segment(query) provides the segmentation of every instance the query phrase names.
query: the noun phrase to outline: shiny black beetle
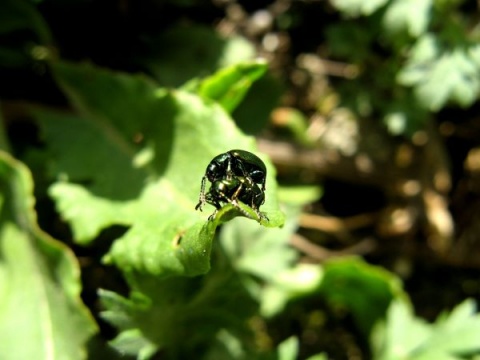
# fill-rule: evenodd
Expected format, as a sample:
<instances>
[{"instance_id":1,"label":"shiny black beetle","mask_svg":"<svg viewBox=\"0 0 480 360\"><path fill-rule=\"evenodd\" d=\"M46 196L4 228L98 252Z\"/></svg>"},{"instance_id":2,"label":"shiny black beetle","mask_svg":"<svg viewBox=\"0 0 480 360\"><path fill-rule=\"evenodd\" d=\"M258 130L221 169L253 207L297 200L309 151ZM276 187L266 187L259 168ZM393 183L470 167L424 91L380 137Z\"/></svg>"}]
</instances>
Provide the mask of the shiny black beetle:
<instances>
[{"instance_id":1,"label":"shiny black beetle","mask_svg":"<svg viewBox=\"0 0 480 360\"><path fill-rule=\"evenodd\" d=\"M201 211L204 204L209 203L213 205L218 210L226 203L236 204L238 200L250 206L257 214L261 218L266 217L259 212L259 207L265 202L265 186L267 170L262 160L255 155L245 150L231 150L213 158L207 167L205 174L202 179L199 201L195 208ZM207 193L205 193L205 185L207 178L212 184Z\"/></svg>"},{"instance_id":2,"label":"shiny black beetle","mask_svg":"<svg viewBox=\"0 0 480 360\"><path fill-rule=\"evenodd\" d=\"M205 201L211 205L215 206L216 210L209 218L210 219L214 217L217 211L221 209L224 204L230 203L238 207L238 200L251 207L261 220L267 217L259 211L259 207L265 202L265 194L260 188L249 179L241 176L236 176L229 180L225 179L215 181L211 186L209 191L205 196ZM242 213L248 217L249 215L239 208Z\"/></svg>"}]
</instances>

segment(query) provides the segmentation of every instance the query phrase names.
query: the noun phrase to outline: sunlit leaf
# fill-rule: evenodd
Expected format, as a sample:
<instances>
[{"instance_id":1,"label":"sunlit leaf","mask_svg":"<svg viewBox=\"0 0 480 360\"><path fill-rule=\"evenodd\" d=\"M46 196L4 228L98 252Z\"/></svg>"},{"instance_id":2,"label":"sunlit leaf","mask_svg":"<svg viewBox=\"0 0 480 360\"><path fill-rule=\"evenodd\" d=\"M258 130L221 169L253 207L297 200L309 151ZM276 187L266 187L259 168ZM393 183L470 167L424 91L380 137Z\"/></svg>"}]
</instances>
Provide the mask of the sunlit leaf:
<instances>
[{"instance_id":1,"label":"sunlit leaf","mask_svg":"<svg viewBox=\"0 0 480 360\"><path fill-rule=\"evenodd\" d=\"M480 353L480 316L477 312L476 303L472 300L467 300L454 308L452 312L439 318L434 325L432 334L428 341L428 346L437 351L441 351L452 355L456 354L460 355L466 353Z\"/></svg>"},{"instance_id":2,"label":"sunlit leaf","mask_svg":"<svg viewBox=\"0 0 480 360\"><path fill-rule=\"evenodd\" d=\"M255 307L253 302L241 285L237 276L228 265L223 262L212 263L212 269L206 276L194 277L174 276L167 278L152 277L142 274L129 276L129 282L134 289L128 298L103 290L98 293L105 308L101 315L104 319L118 328L119 334L111 343L118 351L133 355L140 354L146 359L159 350L171 358L184 358L194 352L198 358L202 358L201 353L208 350L208 344L214 346L214 340L223 329L231 331L246 330L246 323L238 320L251 316Z\"/></svg>"},{"instance_id":3,"label":"sunlit leaf","mask_svg":"<svg viewBox=\"0 0 480 360\"><path fill-rule=\"evenodd\" d=\"M361 0L331 0L332 5L345 14L349 16L369 15L371 14L386 4L389 0L371 0L367 1Z\"/></svg>"},{"instance_id":4,"label":"sunlit leaf","mask_svg":"<svg viewBox=\"0 0 480 360\"><path fill-rule=\"evenodd\" d=\"M126 234L115 242L106 259L125 271L132 270L154 274L200 274L208 271L211 245L216 227L228 217L243 215L238 211L226 210L218 214L214 221L206 222L213 208L207 205L204 213L195 210L200 190L200 183L208 164L213 157L232 148L239 148L255 152L253 140L240 132L225 111L217 104L186 92L157 89L150 81L142 77L114 73L89 66L56 63L53 68L59 82L79 111L81 116L38 110L36 115L54 160L52 170L58 180L49 190L62 216L71 224L76 241L87 244L103 229L113 225L122 225L130 227ZM267 226L280 226L284 217L278 209L276 198L275 172L268 159L264 159L268 168L266 202L261 209L270 219L261 223ZM250 208L246 207L246 213L256 214Z\"/></svg>"},{"instance_id":5,"label":"sunlit leaf","mask_svg":"<svg viewBox=\"0 0 480 360\"><path fill-rule=\"evenodd\" d=\"M472 104L478 97L480 90L480 67L476 62L474 48L468 45L460 45L451 49L443 48L434 35L429 34L422 37L412 49L410 57L405 66L398 75L398 82L403 85L412 86L420 104L432 111L437 111L447 103L452 102L465 107Z\"/></svg>"},{"instance_id":6,"label":"sunlit leaf","mask_svg":"<svg viewBox=\"0 0 480 360\"><path fill-rule=\"evenodd\" d=\"M287 208L287 223L280 229L267 229L251 225L254 224L243 219L226 224L223 228L220 238L222 247L236 269L240 274L243 283L250 293L260 304L260 313L265 316L272 316L281 311L290 300L313 292L317 289L322 278L322 269L315 265L294 265L299 253L290 246L289 241L298 224L299 207Z\"/></svg>"},{"instance_id":7,"label":"sunlit leaf","mask_svg":"<svg viewBox=\"0 0 480 360\"><path fill-rule=\"evenodd\" d=\"M225 110L230 113L236 108L252 85L252 84L266 72L267 68L267 64L263 61L257 61L250 63L243 63L222 69L213 75L203 80L201 84L198 93L202 96L214 100L224 107Z\"/></svg>"},{"instance_id":8,"label":"sunlit leaf","mask_svg":"<svg viewBox=\"0 0 480 360\"><path fill-rule=\"evenodd\" d=\"M440 316L435 323L429 324L415 316L409 304L404 301L397 300L393 302L388 311L386 320L375 329L372 341L376 359L402 359L423 360L446 359L462 359L469 354L478 354L480 350L480 316L476 311L476 307L473 301L467 300L456 307L451 313Z\"/></svg>"},{"instance_id":9,"label":"sunlit leaf","mask_svg":"<svg viewBox=\"0 0 480 360\"><path fill-rule=\"evenodd\" d=\"M277 349L277 359L280 360L293 360L297 359L299 346L299 342L297 338L295 337L291 337L281 342L283 343L280 343Z\"/></svg>"},{"instance_id":10,"label":"sunlit leaf","mask_svg":"<svg viewBox=\"0 0 480 360\"><path fill-rule=\"evenodd\" d=\"M80 283L79 268L73 255L68 248L39 229L34 210L33 186L31 176L26 167L0 150L0 339L0 359L86 359L86 341L96 330L96 326L80 298Z\"/></svg>"},{"instance_id":11,"label":"sunlit leaf","mask_svg":"<svg viewBox=\"0 0 480 360\"><path fill-rule=\"evenodd\" d=\"M410 358L410 356L425 340L430 335L431 331L425 321L415 317L410 304L403 299L397 299L389 306L385 323L381 323L375 328L372 340L374 352L374 359L382 360L383 359L401 359Z\"/></svg>"},{"instance_id":12,"label":"sunlit leaf","mask_svg":"<svg viewBox=\"0 0 480 360\"><path fill-rule=\"evenodd\" d=\"M387 30L393 32L406 31L410 35L416 37L424 33L427 29L431 14L430 14L433 3L433 0L394 0L388 6L383 19L383 24Z\"/></svg>"}]
</instances>

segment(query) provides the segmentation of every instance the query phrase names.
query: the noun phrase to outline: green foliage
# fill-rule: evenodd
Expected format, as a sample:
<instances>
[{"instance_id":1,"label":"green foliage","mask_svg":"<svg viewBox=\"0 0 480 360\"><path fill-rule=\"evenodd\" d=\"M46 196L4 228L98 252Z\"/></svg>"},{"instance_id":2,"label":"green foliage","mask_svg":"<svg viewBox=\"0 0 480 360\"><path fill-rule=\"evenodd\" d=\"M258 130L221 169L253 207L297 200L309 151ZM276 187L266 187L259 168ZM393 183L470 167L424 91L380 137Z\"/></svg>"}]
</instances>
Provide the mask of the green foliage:
<instances>
[{"instance_id":1,"label":"green foliage","mask_svg":"<svg viewBox=\"0 0 480 360\"><path fill-rule=\"evenodd\" d=\"M215 252L211 270L202 277L191 278L170 277L165 279L134 275L127 276L131 285L134 290L127 299L107 291L101 291L100 295L107 310L101 314L104 318L119 328L121 332L111 344L120 351L148 357L150 353L161 349L173 359L200 351L197 347L201 348L207 346L206 353L214 352L218 341L224 340L225 331L228 331L230 341L236 340L241 346L240 354L253 356L257 351L247 346L249 336L243 320L254 315L257 308L261 306L261 312L270 314L280 311L289 299L298 295L313 292L312 281L303 286L297 283L294 290L287 288L279 281L293 271L291 269L297 253L288 246L288 238L296 228L295 216L291 215L287 224L282 229L271 229L260 226L256 222L242 218L227 223L223 226L219 246ZM272 300L271 295L276 288L277 298ZM189 340L188 345L183 341L186 336ZM298 282L299 276L289 282Z\"/></svg>"},{"instance_id":2,"label":"green foliage","mask_svg":"<svg viewBox=\"0 0 480 360\"><path fill-rule=\"evenodd\" d=\"M177 87L199 76L206 76L221 68L236 64L240 62L252 60L255 54L252 45L243 38L234 36L227 38L221 38L212 28L197 25L193 26L175 26L149 40L149 55L138 60L158 82L164 86L172 86Z\"/></svg>"},{"instance_id":3,"label":"green foliage","mask_svg":"<svg viewBox=\"0 0 480 360\"><path fill-rule=\"evenodd\" d=\"M79 297L81 288L78 263L67 246L52 238L38 227L34 210L33 183L29 171L23 164L0 150L0 312L0 358L5 359L61 359L80 359L85 358L84 342L96 331L96 325Z\"/></svg>"},{"instance_id":4,"label":"green foliage","mask_svg":"<svg viewBox=\"0 0 480 360\"><path fill-rule=\"evenodd\" d=\"M339 89L345 104L352 107L362 116L379 116L392 133L409 135L422 128L429 119L429 112L437 112L449 105L470 106L477 100L480 93L480 65L478 54L478 32L470 30L470 22L474 20L460 14L459 5L456 1L436 2L432 0L402 0L382 1L332 0L332 4L344 15L350 19L347 23L335 25L327 31L332 53L343 60L357 64L362 72L358 78L341 85ZM375 54L374 47L383 48L383 56L379 57ZM360 95L359 88L363 89L362 99L351 97Z\"/></svg>"},{"instance_id":5,"label":"green foliage","mask_svg":"<svg viewBox=\"0 0 480 360\"><path fill-rule=\"evenodd\" d=\"M234 272L217 258L211 271L206 276L193 278L175 277L164 279L141 276L130 276L129 281L136 290L131 292L129 300L111 292L103 291L99 294L106 309L101 316L120 329L120 333L110 344L121 352L136 355L140 358L146 358L157 350L161 350L170 358L180 358L195 354L200 358L216 341L217 333L228 330L244 347L248 339L246 326L241 320L253 315L254 303L239 283Z\"/></svg>"},{"instance_id":6,"label":"green foliage","mask_svg":"<svg viewBox=\"0 0 480 360\"><path fill-rule=\"evenodd\" d=\"M467 300L459 305L449 314L443 314L433 324L429 324L422 320L415 317L409 303L398 299L390 305L385 322L378 325L373 334L372 341L375 352L374 359L410 359L414 360L421 359L427 360L442 359L473 359L480 349L480 317L476 312L476 307L473 301Z\"/></svg>"},{"instance_id":7,"label":"green foliage","mask_svg":"<svg viewBox=\"0 0 480 360\"><path fill-rule=\"evenodd\" d=\"M107 310L103 314L104 318L120 328L121 333L111 344L121 352L146 358L160 348L172 354L194 352L196 346L214 338L215 332L228 325L230 316L221 316L217 305L215 315L203 311L214 303L226 303L231 292L222 291L234 283L224 271L216 275L212 270L208 283L222 285L216 290L200 287L195 298L190 295L198 280L175 277L171 275L193 276L209 271L212 242L217 225L242 214L231 205L223 207L212 221L206 221L206 216L194 210L206 166L214 156L231 148L241 148L254 151L252 140L240 133L220 105L212 101L215 97L222 99L234 89L238 92L231 101L238 102L250 85L249 76L265 69L265 64L245 64L243 69L252 69L239 76L237 66L224 70L200 83L199 89L206 101L195 94L158 88L145 78L107 71L90 66L56 62L51 65L56 78L80 115L72 115L37 108L33 112L39 124L51 157L51 175L56 179L49 191L62 217L71 224L75 241L84 244L89 243L104 229L113 225L130 226L124 236L116 240L104 260L124 271L132 292L129 300L107 290L99 293ZM275 172L268 159L264 159L268 170L266 203L262 207L270 220L261 223L272 228L283 224L283 214L277 209ZM209 323L212 330L196 335L198 324ZM186 347L180 334L189 333L191 347ZM254 211L241 203L242 208L255 219ZM258 222L247 220L258 228Z\"/></svg>"},{"instance_id":8,"label":"green foliage","mask_svg":"<svg viewBox=\"0 0 480 360\"><path fill-rule=\"evenodd\" d=\"M387 31L393 34L405 32L412 37L417 37L425 33L429 25L432 8L434 0L394 0L388 7L383 18L383 25Z\"/></svg>"},{"instance_id":9,"label":"green foliage","mask_svg":"<svg viewBox=\"0 0 480 360\"><path fill-rule=\"evenodd\" d=\"M458 43L452 47L448 48L442 45L439 38L429 32L421 37L412 48L410 57L398 75L398 80L400 84L414 87L416 96L421 104L432 110L440 110L448 101L452 101L464 107L471 105L478 97L480 89L480 46L476 44Z\"/></svg>"},{"instance_id":10,"label":"green foliage","mask_svg":"<svg viewBox=\"0 0 480 360\"><path fill-rule=\"evenodd\" d=\"M194 94L157 88L145 78L113 73L88 66L63 63L54 63L52 68L58 81L82 116L68 116L38 109L35 113L54 160L52 168L54 177L58 179L50 188L50 194L55 200L62 216L71 223L75 240L81 243L88 243L96 237L101 230L113 225L130 226L129 232L115 242L106 260L125 270L144 272L157 275L178 274L195 275L208 271L210 249L216 227L235 210L229 206L219 213L214 222L206 222L205 216L193 210L197 201L202 176L209 161L216 155L232 148L242 148L254 151L251 139L241 134L233 125L228 115L216 103L204 101ZM283 221L277 206L275 196L274 170L266 159L269 176L267 182L270 195L262 208L269 218L270 222L262 221L269 226L280 226ZM238 86L236 82L227 79L232 86ZM231 87L224 87L225 92L231 91ZM208 78L210 85L216 78ZM243 77L237 77L238 81L244 82ZM224 76L225 71L219 74L219 79ZM222 96L218 89L216 95Z\"/></svg>"},{"instance_id":11,"label":"green foliage","mask_svg":"<svg viewBox=\"0 0 480 360\"><path fill-rule=\"evenodd\" d=\"M347 308L351 311L359 327L365 334L369 334L375 323L383 317L388 306L392 299L405 297L398 278L380 268L375 267L367 264L362 261L353 259L342 260L334 261L325 266L325 273L320 289L331 304L336 307Z\"/></svg>"},{"instance_id":12,"label":"green foliage","mask_svg":"<svg viewBox=\"0 0 480 360\"><path fill-rule=\"evenodd\" d=\"M25 1L7 0L2 1L0 16L0 66L14 68L27 65L32 62L31 57L35 55L35 45L48 45L51 41L51 35L47 24L37 11L33 5ZM22 46L18 47L16 41L22 42Z\"/></svg>"},{"instance_id":13,"label":"green foliage","mask_svg":"<svg viewBox=\"0 0 480 360\"><path fill-rule=\"evenodd\" d=\"M322 275L321 267L315 265L297 264L298 253L289 246L288 242L291 234L296 231L299 208L294 207L289 210L285 226L280 229L272 229L267 231L244 221L238 221L227 224L221 233L220 241L226 255L230 260L238 273L245 287L259 304L261 315L269 317L274 315L282 310L289 300L310 293L318 288Z\"/></svg>"},{"instance_id":14,"label":"green foliage","mask_svg":"<svg viewBox=\"0 0 480 360\"><path fill-rule=\"evenodd\" d=\"M389 0L374 0L370 1L352 0L332 0L332 4L339 10L345 14L349 16L370 15L377 10L386 4Z\"/></svg>"},{"instance_id":15,"label":"green foliage","mask_svg":"<svg viewBox=\"0 0 480 360\"><path fill-rule=\"evenodd\" d=\"M201 96L214 100L220 104L227 112L231 113L241 101L253 83L259 78L264 75L267 70L267 64L263 61L259 61L255 63L250 63L240 64L221 70L214 75L203 80L198 91Z\"/></svg>"}]
</instances>

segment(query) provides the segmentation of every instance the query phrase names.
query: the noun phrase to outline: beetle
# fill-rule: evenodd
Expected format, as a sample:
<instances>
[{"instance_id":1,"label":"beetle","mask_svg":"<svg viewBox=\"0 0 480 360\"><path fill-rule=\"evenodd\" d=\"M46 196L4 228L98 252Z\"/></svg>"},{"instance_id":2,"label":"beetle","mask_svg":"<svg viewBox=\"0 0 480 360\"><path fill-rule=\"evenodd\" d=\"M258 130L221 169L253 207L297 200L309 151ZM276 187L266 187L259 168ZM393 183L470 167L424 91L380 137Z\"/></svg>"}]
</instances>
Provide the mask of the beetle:
<instances>
[{"instance_id":1,"label":"beetle","mask_svg":"<svg viewBox=\"0 0 480 360\"><path fill-rule=\"evenodd\" d=\"M209 216L209 221L214 217L218 210L222 208L223 204L230 203L237 207L245 216L250 217L245 211L238 206L238 200L244 203L252 208L260 219L268 218L259 211L259 207L265 202L265 194L251 179L240 176L235 176L230 179L223 179L213 182L208 192L205 196L205 201L216 208L215 212Z\"/></svg>"},{"instance_id":2,"label":"beetle","mask_svg":"<svg viewBox=\"0 0 480 360\"><path fill-rule=\"evenodd\" d=\"M217 212L222 206L222 204L231 203L238 206L238 200L246 204L252 208L261 219L266 218L258 209L265 201L265 186L267 170L265 165L261 159L248 151L236 149L220 154L213 158L207 167L201 182L201 187L199 201L194 209L202 211L202 206L206 203L213 205ZM210 181L212 185L206 194L205 189L206 180ZM216 212L209 217L210 220Z\"/></svg>"},{"instance_id":3,"label":"beetle","mask_svg":"<svg viewBox=\"0 0 480 360\"><path fill-rule=\"evenodd\" d=\"M235 177L242 177L246 179L250 182L259 185L262 192L264 192L267 173L266 166L260 158L252 153L244 150L234 149L216 156L211 160L207 167L201 182L201 187L199 201L195 209L200 209L206 201L205 194L205 185L207 178L213 185L216 181L225 179L230 180Z\"/></svg>"}]
</instances>

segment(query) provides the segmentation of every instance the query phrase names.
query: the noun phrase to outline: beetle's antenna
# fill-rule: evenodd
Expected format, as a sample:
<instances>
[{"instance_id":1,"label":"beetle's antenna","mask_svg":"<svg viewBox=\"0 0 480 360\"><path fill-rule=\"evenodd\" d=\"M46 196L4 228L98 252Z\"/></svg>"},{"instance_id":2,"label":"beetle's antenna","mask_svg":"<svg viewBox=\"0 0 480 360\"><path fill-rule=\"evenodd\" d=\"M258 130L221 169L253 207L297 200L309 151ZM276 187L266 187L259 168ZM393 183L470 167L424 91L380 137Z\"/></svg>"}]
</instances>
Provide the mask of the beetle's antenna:
<instances>
[{"instance_id":1,"label":"beetle's antenna","mask_svg":"<svg viewBox=\"0 0 480 360\"><path fill-rule=\"evenodd\" d=\"M199 210L202 211L202 207L205 203L206 202L205 193L205 188L206 176L203 176L201 183L201 188L199 197L199 201L197 205L195 206L195 210Z\"/></svg>"}]
</instances>

